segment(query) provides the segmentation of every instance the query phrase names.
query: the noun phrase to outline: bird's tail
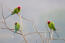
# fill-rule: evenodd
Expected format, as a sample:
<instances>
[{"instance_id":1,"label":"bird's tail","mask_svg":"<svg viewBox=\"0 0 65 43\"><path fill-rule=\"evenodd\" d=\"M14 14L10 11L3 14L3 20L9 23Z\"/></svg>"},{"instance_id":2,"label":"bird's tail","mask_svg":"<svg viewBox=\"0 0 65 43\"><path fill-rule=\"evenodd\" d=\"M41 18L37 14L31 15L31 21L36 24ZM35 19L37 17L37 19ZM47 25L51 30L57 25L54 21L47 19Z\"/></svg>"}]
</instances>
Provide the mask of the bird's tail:
<instances>
[{"instance_id":1,"label":"bird's tail","mask_svg":"<svg viewBox=\"0 0 65 43\"><path fill-rule=\"evenodd\" d=\"M6 17L4 18L6 19L11 16L11 14Z\"/></svg>"},{"instance_id":2,"label":"bird's tail","mask_svg":"<svg viewBox=\"0 0 65 43\"><path fill-rule=\"evenodd\" d=\"M54 31L57 37L59 38L59 34L55 31Z\"/></svg>"}]
</instances>

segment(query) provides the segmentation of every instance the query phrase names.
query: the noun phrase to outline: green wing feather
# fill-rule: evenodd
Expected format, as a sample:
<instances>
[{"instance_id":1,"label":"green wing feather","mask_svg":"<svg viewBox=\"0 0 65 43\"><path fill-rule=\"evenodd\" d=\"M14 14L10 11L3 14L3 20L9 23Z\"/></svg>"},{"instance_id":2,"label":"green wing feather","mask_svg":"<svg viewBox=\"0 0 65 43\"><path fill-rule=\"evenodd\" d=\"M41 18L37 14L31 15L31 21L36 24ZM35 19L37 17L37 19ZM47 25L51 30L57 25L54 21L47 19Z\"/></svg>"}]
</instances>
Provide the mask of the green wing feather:
<instances>
[{"instance_id":1,"label":"green wing feather","mask_svg":"<svg viewBox=\"0 0 65 43\"><path fill-rule=\"evenodd\" d=\"M19 8L15 8L12 13L11 15L17 14L21 11L17 9Z\"/></svg>"},{"instance_id":2,"label":"green wing feather","mask_svg":"<svg viewBox=\"0 0 65 43\"><path fill-rule=\"evenodd\" d=\"M52 26L52 30L55 31L56 31L54 23L52 23L51 26Z\"/></svg>"}]
</instances>

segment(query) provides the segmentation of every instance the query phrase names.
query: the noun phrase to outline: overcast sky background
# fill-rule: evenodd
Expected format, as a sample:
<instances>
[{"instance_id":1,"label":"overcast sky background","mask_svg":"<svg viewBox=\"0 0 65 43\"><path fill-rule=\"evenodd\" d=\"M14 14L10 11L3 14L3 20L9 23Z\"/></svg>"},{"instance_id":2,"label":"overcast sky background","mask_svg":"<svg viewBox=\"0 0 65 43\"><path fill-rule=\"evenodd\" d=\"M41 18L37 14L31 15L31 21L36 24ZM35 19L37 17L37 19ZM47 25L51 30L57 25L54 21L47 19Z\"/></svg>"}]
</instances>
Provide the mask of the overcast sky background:
<instances>
[{"instance_id":1,"label":"overcast sky background","mask_svg":"<svg viewBox=\"0 0 65 43\"><path fill-rule=\"evenodd\" d=\"M2 3L3 5L4 12L3 10L4 17L5 17L11 14L11 10L10 12L9 9L13 9L17 7L19 5L23 6L23 10L21 11L21 15L22 15L26 18L30 19L34 21L37 27L39 32L43 32L48 31L46 30L50 28L48 28L46 22L47 24L47 20L49 20L54 21L55 25L56 28L58 33L60 36L60 38L65 38L65 34L64 36L65 32L64 29L65 31L65 0L0 0L0 22L2 19ZM12 32L6 29L2 30L4 29L0 29L0 43L25 43L23 37L22 37L19 35L15 34ZM34 32L32 24L30 21L27 21L23 19L23 30L24 34L32 32ZM16 21L20 22L20 21L17 15L12 15L14 16L11 16L7 19L6 20L7 25L11 28L14 28L14 24ZM36 39L37 41L37 43L41 43L41 40L39 35L37 34L34 34L26 36L27 39L29 43L36 43ZM51 40L50 43L65 43L63 40ZM0 23L0 27L5 27L4 24ZM45 36L43 33L41 34L44 36ZM21 2L24 1L24 4ZM55 34L54 36L56 37Z\"/></svg>"}]
</instances>

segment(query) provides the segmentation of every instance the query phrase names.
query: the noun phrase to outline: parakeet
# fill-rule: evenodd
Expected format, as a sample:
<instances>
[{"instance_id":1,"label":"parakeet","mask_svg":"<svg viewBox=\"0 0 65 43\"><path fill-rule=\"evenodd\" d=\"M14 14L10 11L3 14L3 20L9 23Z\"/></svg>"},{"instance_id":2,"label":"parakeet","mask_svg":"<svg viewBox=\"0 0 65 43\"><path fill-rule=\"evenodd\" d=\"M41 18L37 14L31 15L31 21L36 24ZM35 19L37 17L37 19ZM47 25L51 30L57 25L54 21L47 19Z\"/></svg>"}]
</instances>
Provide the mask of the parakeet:
<instances>
[{"instance_id":1,"label":"parakeet","mask_svg":"<svg viewBox=\"0 0 65 43\"><path fill-rule=\"evenodd\" d=\"M10 15L5 18L5 19L12 15L17 14L21 11L21 6L19 6L15 8L14 9Z\"/></svg>"},{"instance_id":2,"label":"parakeet","mask_svg":"<svg viewBox=\"0 0 65 43\"><path fill-rule=\"evenodd\" d=\"M54 22L50 21L48 21L48 26L50 29L51 30L56 31L55 25Z\"/></svg>"},{"instance_id":3,"label":"parakeet","mask_svg":"<svg viewBox=\"0 0 65 43\"><path fill-rule=\"evenodd\" d=\"M14 8L14 10L13 10L11 15L18 14L20 12L21 8L21 6L16 7L18 8Z\"/></svg>"},{"instance_id":4,"label":"parakeet","mask_svg":"<svg viewBox=\"0 0 65 43\"><path fill-rule=\"evenodd\" d=\"M15 24L15 34L18 30L19 32L20 26L20 25L17 21Z\"/></svg>"},{"instance_id":5,"label":"parakeet","mask_svg":"<svg viewBox=\"0 0 65 43\"><path fill-rule=\"evenodd\" d=\"M59 38L59 36L56 32L56 30L54 22L50 21L48 21L48 26L50 29L50 30L55 32L58 38ZM53 35L53 32L52 33ZM52 37L52 36L51 35L51 37Z\"/></svg>"}]
</instances>

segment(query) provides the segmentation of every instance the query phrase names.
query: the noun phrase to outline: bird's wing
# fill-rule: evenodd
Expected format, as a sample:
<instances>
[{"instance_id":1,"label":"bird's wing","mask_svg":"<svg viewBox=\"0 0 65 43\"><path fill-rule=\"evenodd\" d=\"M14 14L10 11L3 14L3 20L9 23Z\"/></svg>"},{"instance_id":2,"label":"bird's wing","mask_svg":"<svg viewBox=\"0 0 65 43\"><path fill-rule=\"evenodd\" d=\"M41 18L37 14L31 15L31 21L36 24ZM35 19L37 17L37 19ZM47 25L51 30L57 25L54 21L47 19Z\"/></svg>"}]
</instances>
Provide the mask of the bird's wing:
<instances>
[{"instance_id":1,"label":"bird's wing","mask_svg":"<svg viewBox=\"0 0 65 43\"><path fill-rule=\"evenodd\" d=\"M14 14L18 11L17 8L15 8L12 13L13 14Z\"/></svg>"},{"instance_id":2,"label":"bird's wing","mask_svg":"<svg viewBox=\"0 0 65 43\"><path fill-rule=\"evenodd\" d=\"M18 31L20 28L20 24L18 22L17 27Z\"/></svg>"},{"instance_id":3,"label":"bird's wing","mask_svg":"<svg viewBox=\"0 0 65 43\"><path fill-rule=\"evenodd\" d=\"M51 24L53 30L56 31L54 23Z\"/></svg>"},{"instance_id":4,"label":"bird's wing","mask_svg":"<svg viewBox=\"0 0 65 43\"><path fill-rule=\"evenodd\" d=\"M17 25L15 25L15 30L17 30Z\"/></svg>"}]
</instances>

